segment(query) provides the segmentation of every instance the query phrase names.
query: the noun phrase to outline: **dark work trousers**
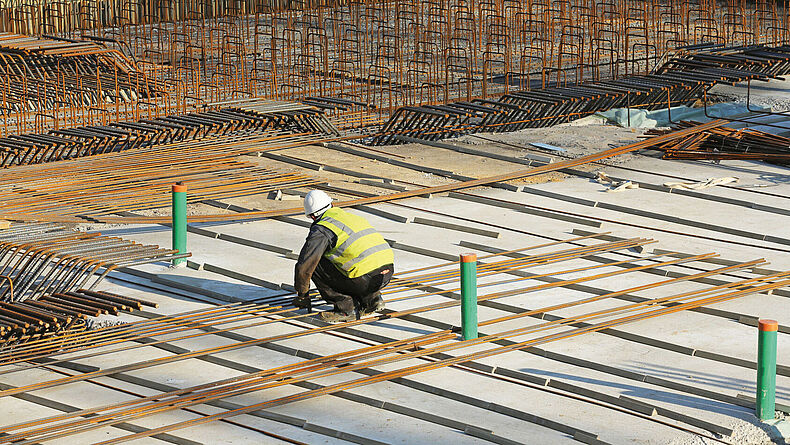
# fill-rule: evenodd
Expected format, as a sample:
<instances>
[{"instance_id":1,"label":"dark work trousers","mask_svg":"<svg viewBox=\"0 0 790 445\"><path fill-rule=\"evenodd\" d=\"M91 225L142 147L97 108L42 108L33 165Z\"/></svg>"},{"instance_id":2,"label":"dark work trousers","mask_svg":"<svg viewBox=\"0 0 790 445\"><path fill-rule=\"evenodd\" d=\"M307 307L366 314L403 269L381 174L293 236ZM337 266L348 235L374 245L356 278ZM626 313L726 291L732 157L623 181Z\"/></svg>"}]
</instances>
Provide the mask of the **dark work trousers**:
<instances>
[{"instance_id":1,"label":"dark work trousers","mask_svg":"<svg viewBox=\"0 0 790 445\"><path fill-rule=\"evenodd\" d=\"M350 314L354 313L355 306L363 309L371 306L380 295L380 290L389 283L394 271L393 265L387 265L361 276L354 278L348 278L340 271L327 258L321 258L312 276L312 281L316 286L324 300L335 305L335 310Z\"/></svg>"}]
</instances>

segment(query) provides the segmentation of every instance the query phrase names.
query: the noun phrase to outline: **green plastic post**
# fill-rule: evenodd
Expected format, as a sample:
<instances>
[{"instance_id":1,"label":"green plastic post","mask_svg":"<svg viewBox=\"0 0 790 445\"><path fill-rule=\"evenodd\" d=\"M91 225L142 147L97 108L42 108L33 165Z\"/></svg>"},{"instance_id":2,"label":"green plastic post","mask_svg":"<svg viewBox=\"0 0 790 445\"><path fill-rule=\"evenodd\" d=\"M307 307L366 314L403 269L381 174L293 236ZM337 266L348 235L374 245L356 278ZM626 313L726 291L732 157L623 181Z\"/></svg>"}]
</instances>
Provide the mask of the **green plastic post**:
<instances>
[{"instance_id":1,"label":"green plastic post","mask_svg":"<svg viewBox=\"0 0 790 445\"><path fill-rule=\"evenodd\" d=\"M464 340L474 339L478 337L477 297L477 288L476 279L477 271L476 267L477 259L476 254L461 254L460 259L461 293L461 301L462 335Z\"/></svg>"},{"instance_id":2,"label":"green plastic post","mask_svg":"<svg viewBox=\"0 0 790 445\"><path fill-rule=\"evenodd\" d=\"M187 232L187 199L186 195L187 187L180 182L172 185L172 248L182 254L187 252L186 244ZM177 266L186 263L186 258L173 259L173 265Z\"/></svg>"},{"instance_id":3,"label":"green plastic post","mask_svg":"<svg viewBox=\"0 0 790 445\"><path fill-rule=\"evenodd\" d=\"M777 347L777 335L778 325L777 321L760 319L758 323L758 350L757 373L756 414L760 420L773 420L775 417L775 397L776 375Z\"/></svg>"}]
</instances>

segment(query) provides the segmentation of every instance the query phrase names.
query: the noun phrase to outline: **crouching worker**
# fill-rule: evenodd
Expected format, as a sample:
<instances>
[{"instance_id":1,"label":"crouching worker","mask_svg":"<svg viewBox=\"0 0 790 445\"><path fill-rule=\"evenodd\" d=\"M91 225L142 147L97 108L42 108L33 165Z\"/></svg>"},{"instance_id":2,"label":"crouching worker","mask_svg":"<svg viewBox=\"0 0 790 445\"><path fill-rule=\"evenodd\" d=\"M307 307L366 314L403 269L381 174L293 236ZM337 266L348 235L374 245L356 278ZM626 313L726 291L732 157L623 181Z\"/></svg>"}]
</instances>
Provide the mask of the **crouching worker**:
<instances>
[{"instance_id":1,"label":"crouching worker","mask_svg":"<svg viewBox=\"0 0 790 445\"><path fill-rule=\"evenodd\" d=\"M295 266L294 286L298 294L292 303L298 308L310 307L309 289L311 279L326 302L334 304L334 310L320 313L319 318L330 323L350 321L384 309L384 304L380 290L389 283L394 271L394 255L389 245L379 233L363 218L332 206L332 199L323 191L311 190L304 199L305 214L314 220Z\"/></svg>"}]
</instances>

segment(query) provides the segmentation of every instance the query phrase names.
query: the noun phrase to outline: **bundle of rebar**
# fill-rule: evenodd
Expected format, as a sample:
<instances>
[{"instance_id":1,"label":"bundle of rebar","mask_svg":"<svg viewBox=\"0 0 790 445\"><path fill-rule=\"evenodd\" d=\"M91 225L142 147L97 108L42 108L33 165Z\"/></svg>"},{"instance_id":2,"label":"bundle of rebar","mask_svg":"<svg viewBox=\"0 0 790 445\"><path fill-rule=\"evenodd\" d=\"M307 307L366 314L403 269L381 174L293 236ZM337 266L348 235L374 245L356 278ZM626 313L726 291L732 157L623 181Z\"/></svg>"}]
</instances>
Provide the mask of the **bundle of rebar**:
<instances>
[{"instance_id":1,"label":"bundle of rebar","mask_svg":"<svg viewBox=\"0 0 790 445\"><path fill-rule=\"evenodd\" d=\"M104 314L117 315L122 312L130 312L141 309L143 306L158 307L157 303L103 291L96 291L85 289L79 289L72 291L57 292L15 302L0 302L0 350L23 343L28 344L35 341L44 342L55 340L63 340L64 337L84 330L89 324L90 319Z\"/></svg>"},{"instance_id":2,"label":"bundle of rebar","mask_svg":"<svg viewBox=\"0 0 790 445\"><path fill-rule=\"evenodd\" d=\"M147 100L160 95L164 88L159 82L150 80L142 73L135 69L134 64L118 51L110 49L91 41L76 41L34 37L0 32L0 93L4 102L0 112L7 120L11 113L23 111L42 113L60 108L90 108L105 103Z\"/></svg>"},{"instance_id":3,"label":"bundle of rebar","mask_svg":"<svg viewBox=\"0 0 790 445\"><path fill-rule=\"evenodd\" d=\"M80 288L93 288L112 270L122 267L183 258L187 254L153 245L146 245L116 237L109 237L96 233L88 233L68 229L61 225L45 223L17 223L8 229L0 230L0 301L15 302L38 297L45 294L65 293Z\"/></svg>"},{"instance_id":4,"label":"bundle of rebar","mask_svg":"<svg viewBox=\"0 0 790 445\"><path fill-rule=\"evenodd\" d=\"M264 103L256 101L221 110L168 116L131 122L114 122L104 125L54 130L44 134L13 135L0 139L0 167L34 164L122 151L142 147L152 147L167 143L242 132L269 131L290 131L296 133L312 133L333 135L338 133L321 110L305 104L276 102Z\"/></svg>"},{"instance_id":5,"label":"bundle of rebar","mask_svg":"<svg viewBox=\"0 0 790 445\"><path fill-rule=\"evenodd\" d=\"M663 152L664 159L711 160L726 160L730 159L751 160L759 160L778 163L785 163L790 162L790 138L785 137L749 128L735 129L724 127L719 127L691 135L675 140L649 146L645 148ZM646 136L657 136L679 129L692 128L700 123L688 121L681 121L674 125L673 129L661 130L652 129L646 132Z\"/></svg>"}]
</instances>

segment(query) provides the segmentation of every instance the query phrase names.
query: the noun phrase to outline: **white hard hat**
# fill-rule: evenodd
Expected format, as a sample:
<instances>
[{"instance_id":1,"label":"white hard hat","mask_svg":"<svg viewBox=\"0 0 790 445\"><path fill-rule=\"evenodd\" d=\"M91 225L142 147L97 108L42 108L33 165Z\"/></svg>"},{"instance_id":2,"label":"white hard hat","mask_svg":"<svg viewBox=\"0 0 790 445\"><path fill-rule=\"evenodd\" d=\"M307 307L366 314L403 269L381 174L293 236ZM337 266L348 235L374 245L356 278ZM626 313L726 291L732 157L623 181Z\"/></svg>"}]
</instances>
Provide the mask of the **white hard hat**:
<instances>
[{"instance_id":1,"label":"white hard hat","mask_svg":"<svg viewBox=\"0 0 790 445\"><path fill-rule=\"evenodd\" d=\"M315 214L319 216L331 206L332 200L326 193L320 190L312 190L304 197L304 205L305 215L308 216Z\"/></svg>"}]
</instances>

